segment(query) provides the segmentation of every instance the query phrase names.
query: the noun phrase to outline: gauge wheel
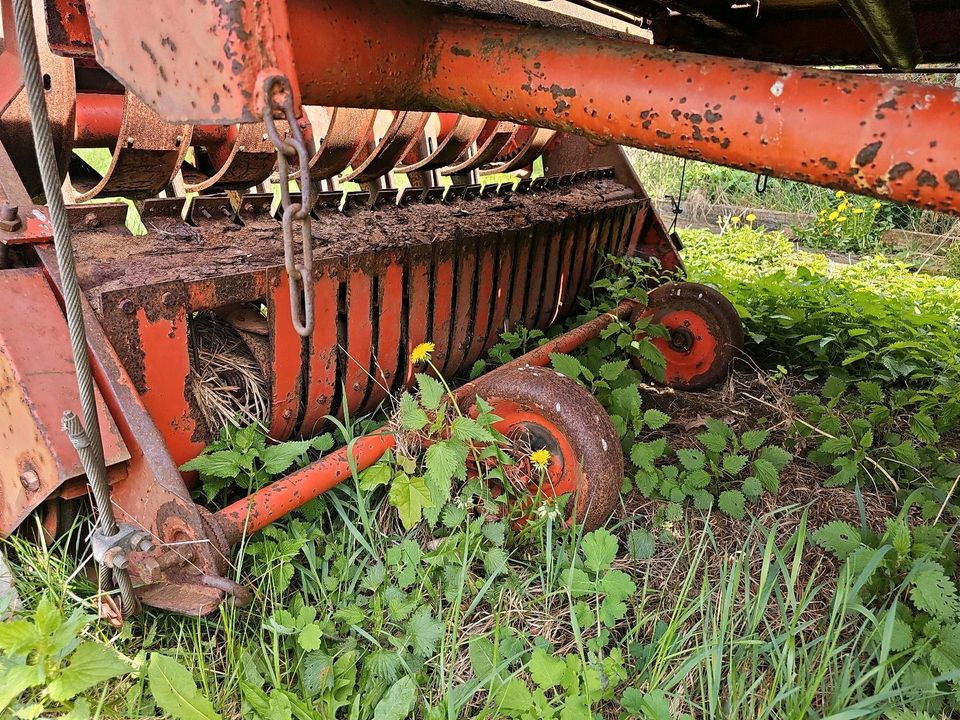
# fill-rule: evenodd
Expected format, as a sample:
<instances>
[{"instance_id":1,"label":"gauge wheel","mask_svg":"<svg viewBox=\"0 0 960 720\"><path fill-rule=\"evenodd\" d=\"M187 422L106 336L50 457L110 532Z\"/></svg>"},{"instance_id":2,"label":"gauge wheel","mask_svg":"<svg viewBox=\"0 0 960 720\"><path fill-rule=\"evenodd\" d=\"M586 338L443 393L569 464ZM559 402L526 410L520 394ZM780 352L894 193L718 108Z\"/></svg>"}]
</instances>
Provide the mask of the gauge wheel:
<instances>
[{"instance_id":1,"label":"gauge wheel","mask_svg":"<svg viewBox=\"0 0 960 720\"><path fill-rule=\"evenodd\" d=\"M508 451L514 461L507 473L513 494L528 498L528 506L537 498L548 499L573 494L566 506L566 522L591 531L602 525L612 514L617 504L624 475L624 458L619 438L605 410L583 386L552 369L524 366L492 373L475 382L475 393L491 405L493 413L501 419L493 426L511 441Z\"/></svg>"},{"instance_id":2,"label":"gauge wheel","mask_svg":"<svg viewBox=\"0 0 960 720\"><path fill-rule=\"evenodd\" d=\"M707 389L721 382L727 377L733 360L742 349L744 338L741 320L733 304L720 292L708 286L690 282L675 282L657 287L648 294L647 307L638 307L630 321L635 323L642 318L649 318L652 323L665 326L670 335L666 338L652 338L652 342L663 354L666 361L665 385L679 390L696 391ZM639 358L633 358L634 365L642 370Z\"/></svg>"}]
</instances>

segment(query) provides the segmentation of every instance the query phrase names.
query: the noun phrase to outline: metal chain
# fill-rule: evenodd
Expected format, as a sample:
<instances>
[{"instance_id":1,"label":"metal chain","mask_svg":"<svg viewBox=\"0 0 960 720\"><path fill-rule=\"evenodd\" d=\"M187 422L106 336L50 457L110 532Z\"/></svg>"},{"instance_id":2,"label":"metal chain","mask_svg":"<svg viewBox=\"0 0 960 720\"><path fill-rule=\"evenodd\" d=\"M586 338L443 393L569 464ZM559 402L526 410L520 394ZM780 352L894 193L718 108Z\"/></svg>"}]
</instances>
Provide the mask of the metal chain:
<instances>
[{"instance_id":1,"label":"metal chain","mask_svg":"<svg viewBox=\"0 0 960 720\"><path fill-rule=\"evenodd\" d=\"M289 81L284 75L274 75L266 78L262 89L264 98L263 119L269 137L277 149L279 182L281 191L282 227L285 266L289 279L291 314L294 327L300 336L308 337L312 334L314 323L312 232L311 224L312 194L309 162L310 158L302 131L295 115L292 89ZM297 157L299 165L300 202L292 202L289 189L289 159ZM301 241L302 263L295 262L293 221L299 221L301 225ZM276 125L276 115L281 115L288 123L290 130L290 138L282 137ZM304 317L301 322L301 308Z\"/></svg>"}]
</instances>

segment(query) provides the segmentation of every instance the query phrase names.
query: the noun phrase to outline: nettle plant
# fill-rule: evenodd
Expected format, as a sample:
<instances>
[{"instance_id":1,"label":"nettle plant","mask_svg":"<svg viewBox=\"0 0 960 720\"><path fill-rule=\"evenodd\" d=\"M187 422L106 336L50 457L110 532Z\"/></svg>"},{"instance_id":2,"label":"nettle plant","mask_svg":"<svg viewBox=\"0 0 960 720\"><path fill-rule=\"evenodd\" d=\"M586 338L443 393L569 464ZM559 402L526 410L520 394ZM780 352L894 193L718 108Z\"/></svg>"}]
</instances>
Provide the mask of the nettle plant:
<instances>
[{"instance_id":1,"label":"nettle plant","mask_svg":"<svg viewBox=\"0 0 960 720\"><path fill-rule=\"evenodd\" d=\"M632 448L630 456L636 472L632 481L645 497L664 499L670 503L665 512L667 521L679 520L682 505L691 502L698 510L710 510L716 503L720 510L737 519L745 517L747 502L756 502L765 493L776 494L779 489L780 471L793 459L791 454L778 445L767 444L769 433L764 430L749 430L738 436L727 424L712 418L706 418L706 431L696 435L701 446L671 451L665 438L639 443Z\"/></svg>"},{"instance_id":2,"label":"nettle plant","mask_svg":"<svg viewBox=\"0 0 960 720\"><path fill-rule=\"evenodd\" d=\"M884 533L878 533L867 527L856 528L847 523L838 521L829 523L814 534L814 541L844 562L857 581L856 585L862 609L874 626L872 642L893 658L912 649L919 649L922 662L918 663L915 655L909 655L913 663L904 669L912 685L948 692L948 702L955 711L960 709L960 593L954 580L957 556L954 538L940 524L909 525L907 518L913 503L911 498L897 518L887 519ZM887 608L874 617L867 608Z\"/></svg>"},{"instance_id":3,"label":"nettle plant","mask_svg":"<svg viewBox=\"0 0 960 720\"><path fill-rule=\"evenodd\" d=\"M878 383L871 381L853 382L833 374L824 385L820 395L800 394L793 397L794 404L804 413L805 421L794 425L795 434L813 444L807 458L820 465L831 467L836 472L824 483L828 486L849 486L865 482L893 485L895 490L923 489L915 499L923 517L929 519L947 509L956 514L956 504L951 502L953 486L960 473L956 450L945 446L933 418L917 404L918 396L913 390L900 388L887 391Z\"/></svg>"}]
</instances>

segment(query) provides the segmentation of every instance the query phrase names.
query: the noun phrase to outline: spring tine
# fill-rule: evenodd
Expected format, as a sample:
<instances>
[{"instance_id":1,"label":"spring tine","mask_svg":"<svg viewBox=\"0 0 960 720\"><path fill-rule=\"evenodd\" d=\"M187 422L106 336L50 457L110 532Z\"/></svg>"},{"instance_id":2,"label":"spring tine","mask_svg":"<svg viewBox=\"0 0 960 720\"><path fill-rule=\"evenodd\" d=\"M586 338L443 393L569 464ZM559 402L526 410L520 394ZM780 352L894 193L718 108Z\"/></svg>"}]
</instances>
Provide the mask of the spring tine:
<instances>
[{"instance_id":1,"label":"spring tine","mask_svg":"<svg viewBox=\"0 0 960 720\"><path fill-rule=\"evenodd\" d=\"M305 107L305 113L310 122L314 139L320 137L316 151L310 162L310 175L313 180L325 180L334 178L349 167L357 155L361 153L372 131L377 110L333 107L333 108Z\"/></svg>"},{"instance_id":2,"label":"spring tine","mask_svg":"<svg viewBox=\"0 0 960 720\"><path fill-rule=\"evenodd\" d=\"M337 354L338 334L338 301L340 281L334 267L319 267L317 271L314 284L314 303L316 310L314 331L309 340L308 380L303 418L300 427L300 434L306 437L314 436L325 421L325 417L333 412L335 399L339 392Z\"/></svg>"},{"instance_id":3,"label":"spring tine","mask_svg":"<svg viewBox=\"0 0 960 720\"><path fill-rule=\"evenodd\" d=\"M392 171L401 159L406 156L418 139L429 117L429 113L409 111L397 112L382 139L354 171L341 179L360 183L371 182Z\"/></svg>"},{"instance_id":4,"label":"spring tine","mask_svg":"<svg viewBox=\"0 0 960 720\"><path fill-rule=\"evenodd\" d=\"M402 165L397 168L398 172L406 173L414 171L424 171L440 169L456 162L470 147L480 135L488 121L463 115L457 115L453 124L439 142L435 150L419 161L406 165ZM441 113L441 130L443 126L444 115L452 115L448 113Z\"/></svg>"},{"instance_id":5,"label":"spring tine","mask_svg":"<svg viewBox=\"0 0 960 720\"><path fill-rule=\"evenodd\" d=\"M384 401L395 387L403 350L402 345L402 330L404 267L394 258L379 277L376 307L378 314L378 330L376 342L376 354L373 364L373 377L369 396L363 412L372 412Z\"/></svg>"},{"instance_id":6,"label":"spring tine","mask_svg":"<svg viewBox=\"0 0 960 720\"><path fill-rule=\"evenodd\" d=\"M507 121L489 121L492 123L496 123L486 140L481 144L479 139L477 152L466 160L442 170L442 175L450 175L464 173L480 168L493 161L504 149L518 132L521 126Z\"/></svg>"},{"instance_id":7,"label":"spring tine","mask_svg":"<svg viewBox=\"0 0 960 720\"><path fill-rule=\"evenodd\" d=\"M512 172L530 166L543 151L545 147L556 135L556 131L542 128L535 128L524 144L515 155L501 164L488 169L480 169L481 176Z\"/></svg>"}]
</instances>

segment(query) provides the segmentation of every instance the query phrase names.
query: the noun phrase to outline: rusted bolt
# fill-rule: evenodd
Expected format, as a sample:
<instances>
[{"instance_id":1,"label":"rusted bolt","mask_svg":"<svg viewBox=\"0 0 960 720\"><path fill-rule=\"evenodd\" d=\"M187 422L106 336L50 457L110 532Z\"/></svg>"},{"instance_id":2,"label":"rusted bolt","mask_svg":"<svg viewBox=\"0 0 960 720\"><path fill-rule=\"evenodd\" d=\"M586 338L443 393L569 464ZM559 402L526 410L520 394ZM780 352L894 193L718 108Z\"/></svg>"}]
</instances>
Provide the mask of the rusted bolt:
<instances>
[{"instance_id":1,"label":"rusted bolt","mask_svg":"<svg viewBox=\"0 0 960 720\"><path fill-rule=\"evenodd\" d=\"M120 310L126 314L133 314L135 311L135 305L132 300L128 298L123 298L119 304Z\"/></svg>"},{"instance_id":2,"label":"rusted bolt","mask_svg":"<svg viewBox=\"0 0 960 720\"><path fill-rule=\"evenodd\" d=\"M176 299L173 293L169 292L165 292L162 296L161 300L164 305L168 307L173 307L176 303Z\"/></svg>"},{"instance_id":3,"label":"rusted bolt","mask_svg":"<svg viewBox=\"0 0 960 720\"><path fill-rule=\"evenodd\" d=\"M292 418L292 412L290 409L286 409L283 413L282 415L285 420L288 420Z\"/></svg>"},{"instance_id":4,"label":"rusted bolt","mask_svg":"<svg viewBox=\"0 0 960 720\"><path fill-rule=\"evenodd\" d=\"M361 388L361 386L359 382L355 382L353 385L353 389L358 392Z\"/></svg>"},{"instance_id":5,"label":"rusted bolt","mask_svg":"<svg viewBox=\"0 0 960 720\"><path fill-rule=\"evenodd\" d=\"M40 480L38 474L33 470L29 469L21 473L19 479L21 484L28 493L33 493L40 489Z\"/></svg>"},{"instance_id":6,"label":"rusted bolt","mask_svg":"<svg viewBox=\"0 0 960 720\"><path fill-rule=\"evenodd\" d=\"M21 221L18 214L19 210L17 206L11 205L7 202L3 202L0 206L0 230L7 232L13 232L20 229L21 225Z\"/></svg>"},{"instance_id":7,"label":"rusted bolt","mask_svg":"<svg viewBox=\"0 0 960 720\"><path fill-rule=\"evenodd\" d=\"M133 146L135 141L133 137L132 136L128 136L126 140L126 144L128 148Z\"/></svg>"}]
</instances>

